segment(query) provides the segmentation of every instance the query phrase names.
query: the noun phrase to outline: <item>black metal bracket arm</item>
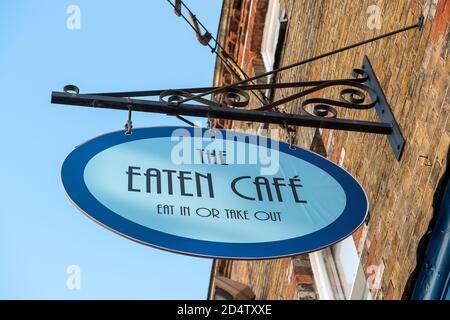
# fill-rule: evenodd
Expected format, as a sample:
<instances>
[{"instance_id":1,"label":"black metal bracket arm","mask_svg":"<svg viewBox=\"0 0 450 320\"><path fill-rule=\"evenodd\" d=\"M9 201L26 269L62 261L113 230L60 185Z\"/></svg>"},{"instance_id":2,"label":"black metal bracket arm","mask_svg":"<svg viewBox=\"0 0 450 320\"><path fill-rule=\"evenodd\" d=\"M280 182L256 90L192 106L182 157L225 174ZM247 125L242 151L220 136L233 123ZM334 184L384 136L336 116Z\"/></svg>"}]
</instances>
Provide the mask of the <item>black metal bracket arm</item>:
<instances>
[{"instance_id":1,"label":"black metal bracket arm","mask_svg":"<svg viewBox=\"0 0 450 320\"><path fill-rule=\"evenodd\" d=\"M314 61L384 38L413 29L423 29L424 18L420 17L417 24L394 31L314 57L229 85L215 87L122 92L80 94L79 88L73 85L66 86L63 92L52 92L52 103L58 104L122 110L127 110L131 116L131 111L158 113L175 116L191 125L183 116L224 119L264 123L278 124L284 127L296 126L353 131L387 135L390 145L397 160L401 159L405 141L394 115L368 58L364 58L362 68L354 69L351 78L300 82L255 84L251 81ZM250 94L257 90L294 88L300 91L272 102L267 102L250 110ZM338 107L360 111L375 109L378 121L368 121L338 118ZM277 107L301 99L299 105L301 112L297 114L276 112ZM324 98L324 92L335 94L336 90L340 93L334 98ZM152 100L136 99L140 97L158 97ZM319 95L312 95L319 92Z\"/></svg>"},{"instance_id":2,"label":"black metal bracket arm","mask_svg":"<svg viewBox=\"0 0 450 320\"><path fill-rule=\"evenodd\" d=\"M365 56L362 68L353 70L353 78L348 79L254 85L242 85L218 91L210 100L202 97L194 99L197 103L190 104L186 103L177 104L181 99L210 90L220 88L192 88L186 89L86 94L80 94L78 88L71 85L65 87L65 92L52 92L52 103L58 104L132 111L158 113L176 116L187 116L236 120L277 124L287 126L299 126L383 134L387 135L396 158L400 159L405 142L395 118L376 77L369 60ZM276 88L294 88L305 89L300 92L266 105L257 109L241 109L248 106L250 101L249 90ZM315 92L340 86L339 100L320 98L307 98L300 104L302 114L289 114L270 111L277 106L309 95ZM379 121L367 121L336 118L338 114L336 107L363 110L375 108ZM158 96L160 100L150 100L136 99L136 97L153 97Z\"/></svg>"}]
</instances>

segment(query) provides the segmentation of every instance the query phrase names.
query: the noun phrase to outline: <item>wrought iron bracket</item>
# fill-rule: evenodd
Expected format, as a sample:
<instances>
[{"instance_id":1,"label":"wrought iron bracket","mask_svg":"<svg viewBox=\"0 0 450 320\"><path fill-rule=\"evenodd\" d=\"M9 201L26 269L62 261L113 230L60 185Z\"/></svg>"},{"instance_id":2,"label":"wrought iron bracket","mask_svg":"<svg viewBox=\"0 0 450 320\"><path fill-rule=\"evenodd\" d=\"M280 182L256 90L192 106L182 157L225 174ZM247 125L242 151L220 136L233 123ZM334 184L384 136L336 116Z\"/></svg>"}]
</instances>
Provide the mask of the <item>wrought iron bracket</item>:
<instances>
[{"instance_id":1,"label":"wrought iron bracket","mask_svg":"<svg viewBox=\"0 0 450 320\"><path fill-rule=\"evenodd\" d=\"M65 92L52 92L52 103L59 104L143 112L160 113L179 117L184 116L202 117L277 124L284 126L298 126L353 131L387 135L389 141L397 160L400 160L405 143L399 126L388 103L368 58L365 56L362 69L354 69L354 78L350 79L312 81L310 82L280 83L257 85L242 85L222 90L218 88L197 88L170 90L163 90L85 94L81 94L76 86L70 85L65 87ZM252 110L241 108L249 106L249 96L246 92L250 90L269 88L304 88L301 92ZM302 114L290 114L271 111L275 107L310 95L315 92L336 87L342 88L340 92L340 99L310 98L304 99L301 104ZM363 110L375 108L379 121L368 121L338 118L336 107ZM177 103L183 99L209 90L218 90L218 94L210 100L203 97L194 99L195 103ZM159 96L159 101L135 99L135 97L145 97ZM367 101L367 92L371 101Z\"/></svg>"}]
</instances>

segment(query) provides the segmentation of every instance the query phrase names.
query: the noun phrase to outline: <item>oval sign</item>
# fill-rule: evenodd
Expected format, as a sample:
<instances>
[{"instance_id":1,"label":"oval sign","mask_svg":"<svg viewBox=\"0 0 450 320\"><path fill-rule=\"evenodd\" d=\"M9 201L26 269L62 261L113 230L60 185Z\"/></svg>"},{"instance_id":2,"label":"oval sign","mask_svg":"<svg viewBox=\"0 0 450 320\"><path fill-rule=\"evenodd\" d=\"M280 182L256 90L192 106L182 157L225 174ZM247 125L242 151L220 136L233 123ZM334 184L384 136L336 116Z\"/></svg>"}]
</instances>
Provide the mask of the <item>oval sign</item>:
<instances>
[{"instance_id":1,"label":"oval sign","mask_svg":"<svg viewBox=\"0 0 450 320\"><path fill-rule=\"evenodd\" d=\"M89 141L78 147L67 157L62 168L62 181L66 194L83 213L105 227L130 239L162 249L196 256L241 259L266 259L300 254L317 250L333 244L347 237L359 227L365 219L368 211L368 201L363 188L348 172L321 156L303 149L291 149L288 144L261 136L214 129L174 127L154 127L133 130L133 135L125 135L123 131L106 134Z\"/></svg>"}]
</instances>

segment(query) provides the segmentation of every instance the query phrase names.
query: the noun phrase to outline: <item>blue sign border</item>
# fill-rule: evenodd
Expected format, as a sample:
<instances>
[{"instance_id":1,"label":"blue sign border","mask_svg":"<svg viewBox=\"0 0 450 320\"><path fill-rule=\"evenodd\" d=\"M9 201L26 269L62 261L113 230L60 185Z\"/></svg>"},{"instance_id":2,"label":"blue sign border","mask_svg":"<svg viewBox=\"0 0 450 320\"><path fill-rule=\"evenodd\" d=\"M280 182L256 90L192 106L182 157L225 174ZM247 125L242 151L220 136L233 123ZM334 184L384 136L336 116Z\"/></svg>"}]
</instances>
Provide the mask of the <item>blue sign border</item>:
<instances>
[{"instance_id":1,"label":"blue sign border","mask_svg":"<svg viewBox=\"0 0 450 320\"><path fill-rule=\"evenodd\" d=\"M212 258L243 259L241 260L278 258L312 252L331 245L344 239L354 232L365 220L368 212L368 201L364 190L356 179L343 169L325 158L310 151L299 148L293 150L286 143L280 142L279 147L280 152L286 153L306 161L324 170L334 178L343 187L347 200L346 207L338 219L326 227L310 234L286 240L255 243L228 243L200 240L177 236L152 229L128 220L112 211L99 202L89 191L84 181L84 170L89 161L96 155L104 150L116 145L136 140L163 137L171 137L173 130L181 128L188 130L194 137L194 128L188 127L153 127L134 129L132 135L125 135L123 131L112 132L93 139L79 146L69 154L62 167L61 177L65 193L79 210L99 224L121 235L138 242L169 251L196 256ZM203 132L208 129L202 128Z\"/></svg>"}]
</instances>

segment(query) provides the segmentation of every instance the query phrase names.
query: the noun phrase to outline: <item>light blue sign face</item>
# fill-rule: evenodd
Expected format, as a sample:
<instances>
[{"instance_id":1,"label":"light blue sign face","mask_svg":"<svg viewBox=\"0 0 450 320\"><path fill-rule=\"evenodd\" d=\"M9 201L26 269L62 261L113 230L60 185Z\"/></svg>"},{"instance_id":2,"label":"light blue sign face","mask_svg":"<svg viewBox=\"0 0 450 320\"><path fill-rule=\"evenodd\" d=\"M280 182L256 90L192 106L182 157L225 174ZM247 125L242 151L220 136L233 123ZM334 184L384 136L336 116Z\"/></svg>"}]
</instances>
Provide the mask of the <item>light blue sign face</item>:
<instances>
[{"instance_id":1,"label":"light blue sign face","mask_svg":"<svg viewBox=\"0 0 450 320\"><path fill-rule=\"evenodd\" d=\"M199 256L239 259L261 259L295 255L320 249L346 238L365 220L368 209L368 202L364 191L357 181L343 169L322 157L304 149L291 150L287 144L263 137L227 131L187 128L157 127L134 130L132 135L128 136L122 131L100 136L76 148L65 160L62 170L62 181L67 195L80 210L98 223L132 240L167 250Z\"/></svg>"}]
</instances>

